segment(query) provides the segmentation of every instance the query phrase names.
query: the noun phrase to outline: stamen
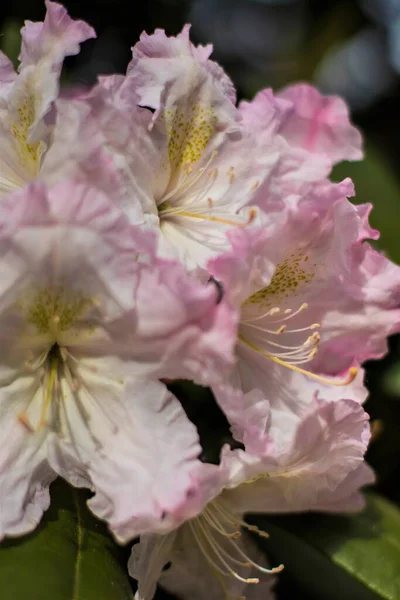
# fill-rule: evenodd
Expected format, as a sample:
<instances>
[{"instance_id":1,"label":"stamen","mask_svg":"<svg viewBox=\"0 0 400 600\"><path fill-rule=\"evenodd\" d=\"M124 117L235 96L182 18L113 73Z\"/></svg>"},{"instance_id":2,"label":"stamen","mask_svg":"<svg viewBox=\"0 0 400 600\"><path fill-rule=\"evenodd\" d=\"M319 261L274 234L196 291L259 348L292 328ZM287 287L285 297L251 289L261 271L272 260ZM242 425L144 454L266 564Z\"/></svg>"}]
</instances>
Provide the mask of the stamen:
<instances>
[{"instance_id":1,"label":"stamen","mask_svg":"<svg viewBox=\"0 0 400 600\"><path fill-rule=\"evenodd\" d=\"M196 175L192 178L189 177L193 169L192 165L186 165L179 173L178 179L170 191L164 194L162 198L162 203L159 208L160 211L161 206L177 193L181 195L188 192L188 191L206 172L210 164L214 160L218 153L217 151L213 151L206 163L203 167L198 168ZM207 174L211 179L217 175L217 169L214 169L207 172Z\"/></svg>"},{"instance_id":2,"label":"stamen","mask_svg":"<svg viewBox=\"0 0 400 600\"><path fill-rule=\"evenodd\" d=\"M189 212L182 210L176 209L168 214L181 217L186 217L208 221L213 222L217 222L222 224L229 225L235 227L247 227L255 218L257 213L255 209L249 210L249 214L246 222L242 222L214 216L213 215L197 214L194 212Z\"/></svg>"},{"instance_id":3,"label":"stamen","mask_svg":"<svg viewBox=\"0 0 400 600\"><path fill-rule=\"evenodd\" d=\"M39 432L46 424L46 418L48 409L50 405L56 380L57 371L58 369L60 356L56 354L55 356L52 356L49 377L48 376L47 388L45 392L38 424L35 426L31 423L26 412L29 410L29 405L26 410L17 416L18 421L31 433ZM45 354L45 358L47 358L47 354Z\"/></svg>"},{"instance_id":4,"label":"stamen","mask_svg":"<svg viewBox=\"0 0 400 600\"><path fill-rule=\"evenodd\" d=\"M238 580L244 583L249 584L259 584L259 579L252 577L247 578L243 577L236 572L228 563L223 557L223 554L229 558L230 556L222 547L218 545L212 536L205 527L203 532L207 540L215 553L222 563L228 570L229 574L230 574ZM236 544L230 540L232 544L234 544L236 549ZM199 527L199 522L195 524ZM241 566L246 566L243 562Z\"/></svg>"},{"instance_id":5,"label":"stamen","mask_svg":"<svg viewBox=\"0 0 400 600\"><path fill-rule=\"evenodd\" d=\"M181 211L177 214L180 216L192 218L209 221L214 222L216 222L228 225L235 226L241 225L241 224L235 221L223 218L221 218L213 216L209 216L201 214L197 214L192 212Z\"/></svg>"},{"instance_id":6,"label":"stamen","mask_svg":"<svg viewBox=\"0 0 400 600\"><path fill-rule=\"evenodd\" d=\"M281 308L277 307L270 308L265 312L260 315L254 316L256 317L246 318L246 323L254 322L255 321L260 320L266 317L278 315L283 312L283 314L288 315L284 318L280 318L276 321L279 322L286 321L296 316L301 312L309 308L307 303L303 303L297 310L293 312L292 309L288 309L282 310ZM243 306L246 306L246 301Z\"/></svg>"},{"instance_id":7,"label":"stamen","mask_svg":"<svg viewBox=\"0 0 400 600\"><path fill-rule=\"evenodd\" d=\"M212 507L215 511L219 512L223 519L235 527L239 528L242 527L264 538L269 538L269 534L255 526L256 525L251 525L233 513L228 509L225 508L221 500L216 500L212 503ZM239 535L240 537L240 531L238 531Z\"/></svg>"},{"instance_id":8,"label":"stamen","mask_svg":"<svg viewBox=\"0 0 400 600\"><path fill-rule=\"evenodd\" d=\"M234 544L235 548L235 551L239 553L246 561L246 563L241 562L232 558L233 561L243 565L245 564L250 567L251 566L255 568L259 571L266 574L273 574L281 572L284 568L283 563L276 567L269 569L260 565L254 561L247 555L243 551L239 546ZM230 543L232 543L230 539Z\"/></svg>"},{"instance_id":9,"label":"stamen","mask_svg":"<svg viewBox=\"0 0 400 600\"><path fill-rule=\"evenodd\" d=\"M230 537L235 538L240 537L240 532L236 531L229 533L220 526L217 519L213 516L211 511L206 507L203 511L202 516L202 517L206 519L211 526L222 535L226 537ZM239 537L238 535L239 532Z\"/></svg>"},{"instance_id":10,"label":"stamen","mask_svg":"<svg viewBox=\"0 0 400 600\"><path fill-rule=\"evenodd\" d=\"M59 356L53 356L51 364L49 378L46 393L45 400L43 404L38 426L39 431L46 423L46 417L49 405L51 401L53 390L58 368L59 362Z\"/></svg>"},{"instance_id":11,"label":"stamen","mask_svg":"<svg viewBox=\"0 0 400 600\"><path fill-rule=\"evenodd\" d=\"M353 367L349 369L348 375L345 379L340 381L327 378L316 374L296 366L293 364L285 361L269 353L244 337L243 335L239 334L239 339L248 346L257 352L274 362L291 370L301 373L326 384L337 386L345 386L351 383L357 375L358 369Z\"/></svg>"},{"instance_id":12,"label":"stamen","mask_svg":"<svg viewBox=\"0 0 400 600\"><path fill-rule=\"evenodd\" d=\"M263 537L268 537L267 533L260 530L255 526L247 523L239 516L233 513L220 497L210 503L199 516L187 522L203 555L212 569L220 584L225 598L232 600L224 581L221 576L232 577L241 582L250 585L259 583L259 577L247 577L240 573L237 569L257 569L260 573L267 574L277 573L283 570L283 565L270 569L258 564L248 556L238 541L240 537L240 527L244 527L248 530L254 532ZM231 549L226 547L227 542Z\"/></svg>"}]
</instances>

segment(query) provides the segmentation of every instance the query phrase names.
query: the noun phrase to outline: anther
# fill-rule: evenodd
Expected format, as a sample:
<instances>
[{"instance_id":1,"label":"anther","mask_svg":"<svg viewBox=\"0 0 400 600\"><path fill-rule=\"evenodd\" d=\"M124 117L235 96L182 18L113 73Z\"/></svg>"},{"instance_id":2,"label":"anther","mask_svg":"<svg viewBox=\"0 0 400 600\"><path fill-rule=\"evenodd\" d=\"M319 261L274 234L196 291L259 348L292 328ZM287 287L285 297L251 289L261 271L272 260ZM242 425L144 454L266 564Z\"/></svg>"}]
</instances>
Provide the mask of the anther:
<instances>
[{"instance_id":1,"label":"anther","mask_svg":"<svg viewBox=\"0 0 400 600\"><path fill-rule=\"evenodd\" d=\"M247 225L251 224L256 218L258 214L258 212L256 208L252 208L249 210L249 214L248 221L246 224Z\"/></svg>"},{"instance_id":2,"label":"anther","mask_svg":"<svg viewBox=\"0 0 400 600\"><path fill-rule=\"evenodd\" d=\"M228 174L230 184L233 184L234 180L235 182L234 168L232 167L230 167L227 172L227 176Z\"/></svg>"},{"instance_id":3,"label":"anther","mask_svg":"<svg viewBox=\"0 0 400 600\"><path fill-rule=\"evenodd\" d=\"M250 189L252 190L250 191L254 191L259 187L259 183L260 183L257 179L257 181L255 181L252 185Z\"/></svg>"}]
</instances>

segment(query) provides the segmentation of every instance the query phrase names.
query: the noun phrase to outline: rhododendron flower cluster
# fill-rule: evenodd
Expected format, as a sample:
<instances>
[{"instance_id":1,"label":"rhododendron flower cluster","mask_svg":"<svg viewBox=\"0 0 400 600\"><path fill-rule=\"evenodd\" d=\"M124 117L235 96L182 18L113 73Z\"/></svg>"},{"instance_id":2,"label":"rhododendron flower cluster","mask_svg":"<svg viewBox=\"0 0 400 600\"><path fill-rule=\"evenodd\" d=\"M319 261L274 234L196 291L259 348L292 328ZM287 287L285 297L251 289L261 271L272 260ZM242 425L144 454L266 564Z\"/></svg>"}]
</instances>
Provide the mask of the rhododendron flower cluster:
<instances>
[{"instance_id":1,"label":"rhododendron flower cluster","mask_svg":"<svg viewBox=\"0 0 400 600\"><path fill-rule=\"evenodd\" d=\"M188 25L174 38L160 30L140 36L126 74L101 77L93 88L60 95L60 75L64 56L78 53L80 43L96 35L90 25L71 19L61 5L46 0L45 22L24 24L18 73L0 53L0 538L27 533L36 527L50 502L49 485L57 476L94 492L88 507L107 523L116 540L125 544L136 538L128 568L138 583L137 600L152 600L158 583L183 599L273 598L274 576L283 566L269 566L253 539L268 534L245 521L247 512L352 511L363 507L362 487L374 479L363 458L369 442L369 419L362 406L366 397L361 363L386 353L386 336L400 329L400 269L369 245L379 234L368 225L369 205L354 205L348 200L355 194L351 180L331 183L329 174L337 161L362 159L361 138L340 98L324 96L307 84L295 84L275 94L268 89L237 105L234 85L221 67L210 59L212 48L191 44ZM206 462L197 424L170 385L183 379L208 388L229 423L231 443L219 444L217 465Z\"/></svg>"}]
</instances>

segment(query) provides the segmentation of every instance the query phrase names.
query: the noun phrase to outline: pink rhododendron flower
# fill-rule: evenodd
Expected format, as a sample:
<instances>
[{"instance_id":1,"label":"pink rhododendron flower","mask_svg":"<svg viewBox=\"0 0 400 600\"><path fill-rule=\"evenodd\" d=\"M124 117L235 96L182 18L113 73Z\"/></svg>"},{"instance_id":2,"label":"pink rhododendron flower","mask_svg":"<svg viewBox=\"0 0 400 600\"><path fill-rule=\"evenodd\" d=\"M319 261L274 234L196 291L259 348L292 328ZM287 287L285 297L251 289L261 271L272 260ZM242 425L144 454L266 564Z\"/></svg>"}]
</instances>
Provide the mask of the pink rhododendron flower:
<instances>
[{"instance_id":1,"label":"pink rhododendron flower","mask_svg":"<svg viewBox=\"0 0 400 600\"><path fill-rule=\"evenodd\" d=\"M338 185L325 181L314 185L311 193L288 207L286 220L277 221L272 219L268 226L257 230L235 230L229 234L232 244L232 251L211 260L208 266L210 273L221 282L232 303L241 310L237 349L238 363L233 382L238 389L246 393L258 387L271 403L275 402L272 391L287 387L294 394L288 370L321 380L321 375L333 376L327 383L343 385L350 382L363 361L381 356L386 350L386 336L399 330L400 269L370 247L364 240L364 235L370 231L366 225L366 207L355 207L345 198L353 192L351 182L347 180ZM219 388L215 393L231 420L239 404L226 388ZM296 410L293 401L289 409Z\"/></svg>"},{"instance_id":2,"label":"pink rhododendron flower","mask_svg":"<svg viewBox=\"0 0 400 600\"><path fill-rule=\"evenodd\" d=\"M286 90L274 97L270 89L259 93L252 103L242 102L237 111L231 82L219 67L209 59L211 47L196 47L189 41L189 27L176 37L167 37L161 29L150 35L144 34L134 49L127 77L120 76L101 78L98 86L88 98L105 138L106 147L122 174L123 204L135 223L144 223L160 232L160 250L165 254L179 257L188 268L203 267L208 259L226 249L226 232L234 227L244 227L255 221L266 226L272 214L279 220L279 212L308 193L310 187L328 176L333 163L342 158L361 158L360 135L350 122L342 100L322 97L314 88L306 88L316 108L312 114L304 114L302 92L307 86L293 86L297 93ZM349 150L342 150L345 139Z\"/></svg>"},{"instance_id":3,"label":"pink rhododendron flower","mask_svg":"<svg viewBox=\"0 0 400 600\"><path fill-rule=\"evenodd\" d=\"M247 529L263 536L268 535L246 523L241 516L244 512L295 512L309 510L358 510L363 502L358 487L373 481L372 472L362 463L369 437L368 416L356 401L342 399L332 403L315 394L308 406L308 410L301 417L279 410L271 409L267 434L269 442L264 452L257 455L224 447L220 466L202 465L203 477L207 483L207 494L200 497L196 515L192 498L180 517L186 519L178 528L162 535L142 535L139 546L134 546L130 564L130 572L139 582L138 600L152 600L158 580L168 590L185 599L193 598L206 599L208 590L214 599L238 595L259 582L260 574L279 571L281 567L269 570L253 559L253 551L241 528ZM208 573L207 585L197 583L201 572L201 579ZM162 570L167 561L171 566L164 574ZM307 385L305 381L301 392L307 394ZM327 504L334 497L338 503Z\"/></svg>"},{"instance_id":4,"label":"pink rhododendron flower","mask_svg":"<svg viewBox=\"0 0 400 600\"><path fill-rule=\"evenodd\" d=\"M217 304L218 291L213 285L205 286L188 279L179 263L160 261L154 256L154 236L131 226L122 212L95 188L74 184L60 184L48 191L43 184L33 183L18 193L4 197L0 207L0 256L2 276L0 294L0 414L1 441L0 466L0 536L24 533L34 528L48 505L48 483L58 473L75 485L91 487L97 494L92 501L93 508L124 536L121 525L133 517L150 522L180 505L194 485L191 469L200 450L197 433L178 402L157 379L167 376L193 378L205 384L220 379L231 363L235 331L230 311L224 302ZM136 504L124 503L121 486L138 496ZM120 474L119 486L112 482Z\"/></svg>"},{"instance_id":5,"label":"pink rhododendron flower","mask_svg":"<svg viewBox=\"0 0 400 600\"><path fill-rule=\"evenodd\" d=\"M0 52L0 196L19 188L37 177L50 182L73 175L82 179L104 179L104 187L113 176L113 168L101 154L100 141L90 120L87 107L78 102L58 100L60 75L64 57L78 53L80 43L95 36L94 30L84 22L71 20L63 6L46 0L47 11L44 23L27 21L22 31L22 44L19 71L15 73L10 61Z\"/></svg>"},{"instance_id":6,"label":"pink rhododendron flower","mask_svg":"<svg viewBox=\"0 0 400 600\"><path fill-rule=\"evenodd\" d=\"M134 59L126 77L103 78L88 99L105 138L105 145L120 170L124 182L123 205L133 222L143 223L160 233L160 251L165 254L179 257L188 268L203 267L208 259L227 248L226 232L233 227L244 227L255 219L256 213L252 205L260 184L271 172L279 159L279 149L274 137L259 140L240 123L241 115L226 95L210 61L198 60L197 51L188 41L186 28L179 38L168 38L160 30L152 36L144 36L134 51ZM146 92L139 94L143 81L152 81L145 88L162 100L149 99ZM175 55L175 47L182 45L193 50L184 55ZM155 114L137 104L157 108Z\"/></svg>"}]
</instances>

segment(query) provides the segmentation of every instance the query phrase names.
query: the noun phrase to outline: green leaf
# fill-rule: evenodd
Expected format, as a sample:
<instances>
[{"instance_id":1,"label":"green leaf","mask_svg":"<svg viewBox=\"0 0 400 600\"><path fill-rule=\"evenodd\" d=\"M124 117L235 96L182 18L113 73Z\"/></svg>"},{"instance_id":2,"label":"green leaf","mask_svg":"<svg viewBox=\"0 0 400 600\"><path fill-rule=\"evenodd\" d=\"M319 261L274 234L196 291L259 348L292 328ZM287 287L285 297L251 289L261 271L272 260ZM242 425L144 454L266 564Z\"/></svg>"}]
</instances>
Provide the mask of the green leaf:
<instances>
[{"instance_id":1,"label":"green leaf","mask_svg":"<svg viewBox=\"0 0 400 600\"><path fill-rule=\"evenodd\" d=\"M257 517L254 521L270 534L270 539L265 542L265 547L274 564L285 563L285 576L297 590L311 600L400 600L400 511L392 504L378 495L370 493L367 497L367 506L361 513L349 516L335 516L322 514L270 517Z\"/></svg>"},{"instance_id":2,"label":"green leaf","mask_svg":"<svg viewBox=\"0 0 400 600\"><path fill-rule=\"evenodd\" d=\"M4 23L1 31L0 44L1 49L8 57L11 60L16 68L18 64L18 57L20 52L21 40L21 34L20 32L22 24L18 21L10 19Z\"/></svg>"},{"instance_id":3,"label":"green leaf","mask_svg":"<svg viewBox=\"0 0 400 600\"><path fill-rule=\"evenodd\" d=\"M23 538L7 540L0 545L0 600L134 600L126 566L126 560L122 560L123 551L112 539L103 523L97 521L86 506L88 492L74 489L59 479L51 485L51 508L46 512L41 524L35 532Z\"/></svg>"},{"instance_id":4,"label":"green leaf","mask_svg":"<svg viewBox=\"0 0 400 600\"><path fill-rule=\"evenodd\" d=\"M337 181L350 176L355 184L356 192L356 203L372 203L374 208L371 214L371 224L381 232L381 238L375 245L387 253L392 260L400 263L400 248L398 224L400 220L400 180L388 163L382 153L372 144L368 142L365 147L365 160L358 162L344 162L335 167L332 178Z\"/></svg>"}]
</instances>

